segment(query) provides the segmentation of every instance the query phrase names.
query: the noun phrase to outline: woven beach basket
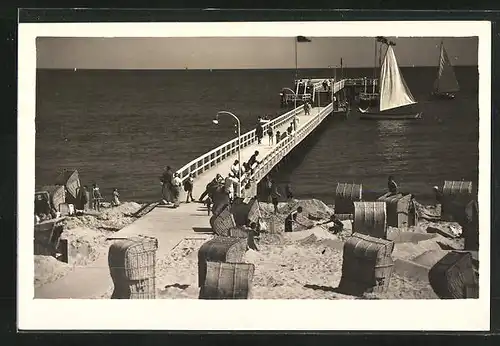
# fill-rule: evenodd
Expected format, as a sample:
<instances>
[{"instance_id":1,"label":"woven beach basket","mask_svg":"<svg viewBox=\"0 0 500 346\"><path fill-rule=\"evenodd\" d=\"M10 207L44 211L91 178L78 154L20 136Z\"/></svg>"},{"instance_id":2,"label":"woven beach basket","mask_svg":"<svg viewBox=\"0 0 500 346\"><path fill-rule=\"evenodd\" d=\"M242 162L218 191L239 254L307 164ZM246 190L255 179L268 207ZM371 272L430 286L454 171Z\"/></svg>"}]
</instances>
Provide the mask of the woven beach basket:
<instances>
[{"instance_id":1,"label":"woven beach basket","mask_svg":"<svg viewBox=\"0 0 500 346\"><path fill-rule=\"evenodd\" d=\"M358 233L364 234L383 239L387 239L387 225L386 202L354 202L354 209L355 207L353 226L353 230Z\"/></svg>"},{"instance_id":2,"label":"woven beach basket","mask_svg":"<svg viewBox=\"0 0 500 346\"><path fill-rule=\"evenodd\" d=\"M230 206L228 205L223 209L222 209L220 213L216 215L213 215L210 219L210 224L213 230L217 235L222 236L228 236L229 232L229 229L233 228L237 226L233 215L230 210Z\"/></svg>"},{"instance_id":3,"label":"woven beach basket","mask_svg":"<svg viewBox=\"0 0 500 346\"><path fill-rule=\"evenodd\" d=\"M338 183L336 188L335 197L335 214L354 214L354 207L353 202L360 201L362 200L362 184Z\"/></svg>"},{"instance_id":4,"label":"woven beach basket","mask_svg":"<svg viewBox=\"0 0 500 346\"><path fill-rule=\"evenodd\" d=\"M198 279L199 287L201 287L205 281L207 268L206 266L208 261L217 262L237 263L242 261L244 255L247 249L247 238L217 237L204 243L200 248L198 252Z\"/></svg>"},{"instance_id":5,"label":"woven beach basket","mask_svg":"<svg viewBox=\"0 0 500 346\"><path fill-rule=\"evenodd\" d=\"M429 282L435 293L442 299L458 299L473 298L477 291L477 282L473 267L472 256L470 252L451 251L432 267L428 274ZM467 294L471 294L468 298Z\"/></svg>"},{"instance_id":6,"label":"woven beach basket","mask_svg":"<svg viewBox=\"0 0 500 346\"><path fill-rule=\"evenodd\" d=\"M472 181L445 181L443 186L442 193L442 199L443 219L451 221L456 220L460 220L463 216L464 210L466 205L474 198L472 194Z\"/></svg>"},{"instance_id":7,"label":"woven beach basket","mask_svg":"<svg viewBox=\"0 0 500 346\"><path fill-rule=\"evenodd\" d=\"M230 210L235 220L236 225L239 226L245 225L248 219L251 222L257 222L260 217L260 211L257 199L253 198L245 202L246 200L241 198L237 198L231 205Z\"/></svg>"},{"instance_id":8,"label":"woven beach basket","mask_svg":"<svg viewBox=\"0 0 500 346\"><path fill-rule=\"evenodd\" d=\"M463 234L465 243L463 248L468 251L479 251L479 218L478 205L477 201L473 200L465 208L465 219L461 225L463 230Z\"/></svg>"},{"instance_id":9,"label":"woven beach basket","mask_svg":"<svg viewBox=\"0 0 500 346\"><path fill-rule=\"evenodd\" d=\"M252 284L255 268L254 264L244 263L207 262L207 271L206 278L200 290L199 299L248 299L251 293Z\"/></svg>"},{"instance_id":10,"label":"woven beach basket","mask_svg":"<svg viewBox=\"0 0 500 346\"><path fill-rule=\"evenodd\" d=\"M415 208L414 203L413 196L410 194L405 195L401 194L392 195L391 193L387 193L377 199L377 201L386 203L387 223L388 226L396 227L400 228L412 226L416 225L417 221L417 217Z\"/></svg>"},{"instance_id":11,"label":"woven beach basket","mask_svg":"<svg viewBox=\"0 0 500 346\"><path fill-rule=\"evenodd\" d=\"M108 263L111 275L115 288L113 292L112 298L133 299L154 299L156 294L155 285L156 252L158 248L158 242L156 238L144 236L137 236L124 240L117 241L110 246L108 256Z\"/></svg>"},{"instance_id":12,"label":"woven beach basket","mask_svg":"<svg viewBox=\"0 0 500 346\"><path fill-rule=\"evenodd\" d=\"M387 291L390 283L390 279L393 271L394 263L391 255L394 248L394 242L362 234L355 233L348 239L344 245L341 281L339 285L340 290L351 294L358 295L365 293L372 292L378 293Z\"/></svg>"}]
</instances>

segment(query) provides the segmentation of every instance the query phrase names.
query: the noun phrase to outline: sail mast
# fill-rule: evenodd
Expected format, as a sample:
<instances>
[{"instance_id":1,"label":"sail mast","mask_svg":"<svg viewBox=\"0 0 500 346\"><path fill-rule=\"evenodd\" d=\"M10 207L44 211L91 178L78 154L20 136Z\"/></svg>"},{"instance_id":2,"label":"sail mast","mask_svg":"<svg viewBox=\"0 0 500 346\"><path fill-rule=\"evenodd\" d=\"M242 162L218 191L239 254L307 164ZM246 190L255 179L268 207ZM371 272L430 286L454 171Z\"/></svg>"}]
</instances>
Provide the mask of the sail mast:
<instances>
[{"instance_id":1,"label":"sail mast","mask_svg":"<svg viewBox=\"0 0 500 346\"><path fill-rule=\"evenodd\" d=\"M443 55L443 40L441 40L440 45L440 51L438 65L438 75L436 83L435 91L438 92L439 92L439 86L440 80L442 73L443 68L443 64L442 64L444 56Z\"/></svg>"},{"instance_id":2,"label":"sail mast","mask_svg":"<svg viewBox=\"0 0 500 346\"><path fill-rule=\"evenodd\" d=\"M389 44L386 52L381 70L380 99L379 110L383 111L401 107L417 103L411 93L401 73L391 44Z\"/></svg>"}]
</instances>

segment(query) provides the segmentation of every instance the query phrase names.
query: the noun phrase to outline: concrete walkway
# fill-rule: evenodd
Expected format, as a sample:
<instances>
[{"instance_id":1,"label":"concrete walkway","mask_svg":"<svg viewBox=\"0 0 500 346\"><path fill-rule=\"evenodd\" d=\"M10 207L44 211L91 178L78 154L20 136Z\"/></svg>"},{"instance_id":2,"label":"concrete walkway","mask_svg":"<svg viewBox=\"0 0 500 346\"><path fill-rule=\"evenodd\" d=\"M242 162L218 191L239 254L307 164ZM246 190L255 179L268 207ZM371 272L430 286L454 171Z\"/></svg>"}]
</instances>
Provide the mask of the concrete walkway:
<instances>
[{"instance_id":1,"label":"concrete walkway","mask_svg":"<svg viewBox=\"0 0 500 346\"><path fill-rule=\"evenodd\" d=\"M158 238L159 245L157 259L165 256L178 244L185 238L207 238L212 235L206 208L201 203L182 203L179 208L157 207L147 214L114 234L115 237L126 237L140 234ZM110 276L106 253L88 266L76 268L61 279L35 289L35 298L50 299L63 298L86 299L98 296L105 293L113 284ZM195 178L193 196L197 200L208 183L219 173L225 177L229 172L231 166L237 157L237 152L206 172ZM246 162L255 151L259 151L259 161L272 152L275 145L268 145L268 139L266 134L261 144L255 143L241 150L241 160ZM315 116L322 108L317 107L310 110L310 115L306 116L303 112L299 114L299 129ZM273 130L283 133L290 124L285 124L281 127ZM181 201L186 200L184 191L181 195Z\"/></svg>"}]
</instances>

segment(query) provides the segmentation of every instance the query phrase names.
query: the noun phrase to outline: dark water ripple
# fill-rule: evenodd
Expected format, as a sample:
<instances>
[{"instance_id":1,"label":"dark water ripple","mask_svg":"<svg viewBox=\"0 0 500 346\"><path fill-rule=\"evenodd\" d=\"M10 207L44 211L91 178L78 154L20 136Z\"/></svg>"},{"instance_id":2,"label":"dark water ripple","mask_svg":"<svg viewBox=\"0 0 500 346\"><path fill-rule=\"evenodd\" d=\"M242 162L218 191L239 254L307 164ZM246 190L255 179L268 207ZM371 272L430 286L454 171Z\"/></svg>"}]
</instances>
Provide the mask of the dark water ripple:
<instances>
[{"instance_id":1,"label":"dark water ripple","mask_svg":"<svg viewBox=\"0 0 500 346\"><path fill-rule=\"evenodd\" d=\"M158 177L164 165L179 167L234 136L233 121L227 117L218 128L212 125L211 120L218 110L230 110L241 117L243 130L250 130L256 117L263 114L275 115L280 114L278 95L280 88L291 85L295 71L284 70L270 71L255 70L237 71L66 71L40 70L37 76L36 186L51 184L58 171L67 168L75 168L79 170L85 183L99 182L104 193L108 195L113 187L118 187L124 199L143 201L157 199L159 190ZM402 188L425 198L430 196L430 187L446 179L473 180L476 188L478 173L478 127L477 68L457 68L457 75L462 89L454 101L431 101L428 96L435 74L435 69L429 68L402 69L408 84L424 111L424 120L413 122L384 121L379 122L359 121L355 115L346 121L334 120L328 122L327 127L293 170L280 172L280 180L292 182L296 195L300 197L314 197L332 201L337 182L362 182L365 190L379 192L384 189L387 175L394 174ZM329 70L300 71L303 76L328 76ZM372 75L370 70L346 70L349 77Z\"/></svg>"}]
</instances>

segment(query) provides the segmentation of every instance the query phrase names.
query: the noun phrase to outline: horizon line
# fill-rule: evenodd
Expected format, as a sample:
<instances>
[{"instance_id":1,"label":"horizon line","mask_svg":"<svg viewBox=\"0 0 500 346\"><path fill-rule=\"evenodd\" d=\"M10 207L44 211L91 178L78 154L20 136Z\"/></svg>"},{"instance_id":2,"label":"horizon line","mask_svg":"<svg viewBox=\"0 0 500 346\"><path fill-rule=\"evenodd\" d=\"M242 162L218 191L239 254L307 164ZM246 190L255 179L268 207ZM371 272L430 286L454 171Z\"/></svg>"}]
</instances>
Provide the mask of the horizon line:
<instances>
[{"instance_id":1,"label":"horizon line","mask_svg":"<svg viewBox=\"0 0 500 346\"><path fill-rule=\"evenodd\" d=\"M222 71L245 70L289 70L293 71L298 70L332 70L335 68L329 67L322 67L300 68L297 69L293 68L226 68L64 68L42 67L36 67L36 70L47 70L72 71L76 70L99 71ZM436 68L439 66L433 65L400 65L399 68ZM357 67L343 67L343 69L372 69L375 67L365 66L361 66ZM467 67L479 67L478 63L471 65L453 65L454 68ZM341 69L339 66L335 69Z\"/></svg>"}]
</instances>

